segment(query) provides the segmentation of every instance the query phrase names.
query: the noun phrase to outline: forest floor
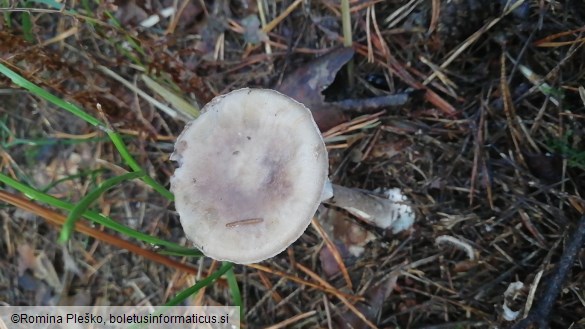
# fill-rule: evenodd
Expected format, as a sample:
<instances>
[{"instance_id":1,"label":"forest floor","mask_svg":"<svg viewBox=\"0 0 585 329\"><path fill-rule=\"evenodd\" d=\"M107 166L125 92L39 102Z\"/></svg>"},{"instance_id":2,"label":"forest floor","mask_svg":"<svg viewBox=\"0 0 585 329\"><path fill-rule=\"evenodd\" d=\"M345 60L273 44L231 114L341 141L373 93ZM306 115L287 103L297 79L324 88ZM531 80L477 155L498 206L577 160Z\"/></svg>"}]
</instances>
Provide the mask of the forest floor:
<instances>
[{"instance_id":1,"label":"forest floor","mask_svg":"<svg viewBox=\"0 0 585 329\"><path fill-rule=\"evenodd\" d=\"M487 1L475 0L349 1L349 11L334 0L230 1L0 1L0 64L23 78L0 74L0 187L0 303L11 305L160 305L220 268L221 264L204 257L161 256L162 247L96 224L88 225L94 233L75 233L66 244L59 243L59 227L70 212L56 208L54 199L33 197L19 184L74 205L109 178L135 171L105 132L116 131L140 168L162 186L168 186L176 164L169 160L174 141L197 110L215 96L243 87L274 88L309 106L326 139L332 182L371 191L381 188L400 188L417 215L413 228L394 234L332 206L320 207L315 223L285 253L253 266L232 266L241 292L241 301L226 278L217 280L183 302L192 305L243 305L244 328L426 328L519 328L530 322L555 328L585 328L585 252L579 249L585 228L585 2L578 0L554 1L537 0ZM143 179L125 180L102 194L88 207L138 232L189 247L170 198ZM109 129L82 120L83 114L63 110L72 103ZM124 249L114 243L121 238L135 245ZM43 96L44 90L67 104ZM351 17L344 31L343 15Z\"/></svg>"}]
</instances>

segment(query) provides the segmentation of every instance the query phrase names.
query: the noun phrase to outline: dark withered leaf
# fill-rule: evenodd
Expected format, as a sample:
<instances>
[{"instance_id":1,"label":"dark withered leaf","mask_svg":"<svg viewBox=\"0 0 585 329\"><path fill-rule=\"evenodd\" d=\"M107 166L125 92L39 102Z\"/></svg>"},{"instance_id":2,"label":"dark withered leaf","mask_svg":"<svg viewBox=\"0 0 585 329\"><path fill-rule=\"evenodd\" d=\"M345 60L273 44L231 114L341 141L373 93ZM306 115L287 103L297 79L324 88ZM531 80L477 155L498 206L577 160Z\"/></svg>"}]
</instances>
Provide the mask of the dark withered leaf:
<instances>
[{"instance_id":1,"label":"dark withered leaf","mask_svg":"<svg viewBox=\"0 0 585 329\"><path fill-rule=\"evenodd\" d=\"M338 72L354 55L354 50L351 48L339 48L331 52L305 64L287 76L276 89L281 92L306 105L312 112L315 120L322 131L334 126L345 121L344 114L325 103L322 93L334 80Z\"/></svg>"},{"instance_id":2,"label":"dark withered leaf","mask_svg":"<svg viewBox=\"0 0 585 329\"><path fill-rule=\"evenodd\" d=\"M526 160L527 165L531 173L536 177L543 180L547 183L555 183L561 180L562 176L562 165L563 159L561 155L548 153L544 154L537 154L523 153Z\"/></svg>"},{"instance_id":3,"label":"dark withered leaf","mask_svg":"<svg viewBox=\"0 0 585 329\"><path fill-rule=\"evenodd\" d=\"M321 92L329 86L334 80L338 72L354 55L354 50L351 48L339 48L331 52L305 64L287 76L278 87L277 90L307 105L318 104L323 102L324 98Z\"/></svg>"},{"instance_id":4,"label":"dark withered leaf","mask_svg":"<svg viewBox=\"0 0 585 329\"><path fill-rule=\"evenodd\" d=\"M365 301L363 302L358 302L355 306L365 317L369 321L375 324L378 322L378 317L384 302L395 288L398 277L398 272L391 274L388 278L372 286L364 293ZM342 315L335 317L334 320L337 324L336 328L345 329L365 329L370 327L353 312L347 312Z\"/></svg>"},{"instance_id":5,"label":"dark withered leaf","mask_svg":"<svg viewBox=\"0 0 585 329\"><path fill-rule=\"evenodd\" d=\"M340 269L338 264L330 249L326 245L319 253L319 257L321 268L323 272L327 277L331 277L335 275L340 273ZM346 258L349 257L349 253L348 248L344 244L339 242L340 243L336 243L336 246L341 255L342 258Z\"/></svg>"}]
</instances>

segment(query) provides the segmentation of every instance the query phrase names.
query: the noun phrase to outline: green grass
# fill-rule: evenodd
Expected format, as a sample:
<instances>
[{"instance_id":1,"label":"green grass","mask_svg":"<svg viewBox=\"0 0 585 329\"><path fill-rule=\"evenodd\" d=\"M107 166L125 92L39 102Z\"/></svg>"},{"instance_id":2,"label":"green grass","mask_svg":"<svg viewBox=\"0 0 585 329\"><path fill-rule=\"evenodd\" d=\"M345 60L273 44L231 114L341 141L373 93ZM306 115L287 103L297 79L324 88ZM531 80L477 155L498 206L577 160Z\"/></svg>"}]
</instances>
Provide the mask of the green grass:
<instances>
[{"instance_id":1,"label":"green grass","mask_svg":"<svg viewBox=\"0 0 585 329\"><path fill-rule=\"evenodd\" d=\"M75 222L79 219L84 212L89 209L90 205L109 189L114 187L120 184L124 181L142 177L146 175L143 171L139 172L133 172L113 177L105 181L81 199L71 210L61 230L59 238L59 242L64 243L68 241L74 229Z\"/></svg>"},{"instance_id":2,"label":"green grass","mask_svg":"<svg viewBox=\"0 0 585 329\"><path fill-rule=\"evenodd\" d=\"M34 42L33 24L30 13L24 12L23 12L21 17L21 21L24 39L29 42ZM30 2L26 2L26 7L28 7Z\"/></svg>"},{"instance_id":3,"label":"green grass","mask_svg":"<svg viewBox=\"0 0 585 329\"><path fill-rule=\"evenodd\" d=\"M215 272L206 278L201 280L191 287L186 289L178 294L164 305L168 306L176 306L181 304L185 300L203 288L206 287L212 283L217 279L232 269L233 265L228 262L224 262L220 268Z\"/></svg>"},{"instance_id":4,"label":"green grass","mask_svg":"<svg viewBox=\"0 0 585 329\"><path fill-rule=\"evenodd\" d=\"M11 29L12 27L11 13L7 11L4 11L3 14L3 18L7 29ZM0 1L0 6L5 8L10 6L10 0L4 0Z\"/></svg>"},{"instance_id":5,"label":"green grass","mask_svg":"<svg viewBox=\"0 0 585 329\"><path fill-rule=\"evenodd\" d=\"M227 280L230 290L232 298L232 301L233 305L238 306L240 309L240 319L244 319L244 312L241 293L232 266L226 273Z\"/></svg>"},{"instance_id":6,"label":"green grass","mask_svg":"<svg viewBox=\"0 0 585 329\"><path fill-rule=\"evenodd\" d=\"M91 204L108 190L117 186L125 181L133 179L140 179L169 201L173 201L174 195L162 185L146 174L145 170L129 151L122 136L107 124L89 114L81 108L54 95L23 77L0 62L0 73L8 78L16 85L26 90L36 97L47 101L105 133L108 140L112 143L128 169L129 173L108 179L94 188L76 204L56 198L45 192L63 180L68 180L104 172L103 168L96 171L87 171L79 176L75 175L54 182L43 188L34 187L29 181L23 182L12 178L4 173L0 173L0 182L22 193L29 199L67 211L69 215L58 239L62 242L67 241L71 234L76 220L82 217L112 230L128 238L138 240L159 247L163 254L194 257L202 257L202 252L140 232L122 225L113 219L98 212L89 209ZM226 273L233 301L238 306L242 305L240 292L233 271L231 263L224 263L218 270L168 301L166 305L177 305L201 289L210 285L216 280ZM15 138L5 124L0 123L0 133L4 141L10 138L10 142L2 142L5 150L21 145L39 147L57 142L50 139L23 139ZM84 140L80 142L89 143L99 141L104 141L104 137L93 140ZM65 141L70 144L74 141Z\"/></svg>"},{"instance_id":7,"label":"green grass","mask_svg":"<svg viewBox=\"0 0 585 329\"><path fill-rule=\"evenodd\" d=\"M560 139L554 140L549 143L551 149L560 154L567 159L567 166L573 168L578 168L585 171L585 150L578 150L573 148L570 141L574 135L574 131L569 131Z\"/></svg>"},{"instance_id":8,"label":"green grass","mask_svg":"<svg viewBox=\"0 0 585 329\"><path fill-rule=\"evenodd\" d=\"M45 100L70 113L106 133L128 167L135 172L140 172L142 169L138 162L132 156L129 152L120 135L98 119L92 116L77 106L69 102L65 101L36 85L10 69L6 66L0 63L0 73L11 79L13 83L27 90L34 95ZM143 181L166 198L170 200L174 200L173 194L164 187L149 176L144 176Z\"/></svg>"}]
</instances>

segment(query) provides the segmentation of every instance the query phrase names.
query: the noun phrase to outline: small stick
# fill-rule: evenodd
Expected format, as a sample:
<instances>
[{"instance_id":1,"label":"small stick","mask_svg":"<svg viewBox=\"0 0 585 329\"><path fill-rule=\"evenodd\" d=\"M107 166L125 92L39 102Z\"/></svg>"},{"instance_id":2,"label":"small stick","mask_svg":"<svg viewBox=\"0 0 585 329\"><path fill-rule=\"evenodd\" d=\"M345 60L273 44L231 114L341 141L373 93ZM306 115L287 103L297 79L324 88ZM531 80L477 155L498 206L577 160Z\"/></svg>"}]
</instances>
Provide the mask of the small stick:
<instances>
[{"instance_id":1,"label":"small stick","mask_svg":"<svg viewBox=\"0 0 585 329\"><path fill-rule=\"evenodd\" d=\"M263 222L263 218L248 218L250 219L245 219L232 222L226 224L225 226L228 228L233 228L237 227L241 225L249 225L258 224L262 222Z\"/></svg>"},{"instance_id":2,"label":"small stick","mask_svg":"<svg viewBox=\"0 0 585 329\"><path fill-rule=\"evenodd\" d=\"M524 329L528 328L533 324L538 328L547 328L550 324L549 317L552 311L557 298L579 252L585 242L585 215L582 215L576 229L570 229L574 232L571 238L567 239L566 245L556 268L548 281L549 283L542 294L536 307L530 311L527 317L514 325L511 329Z\"/></svg>"}]
</instances>

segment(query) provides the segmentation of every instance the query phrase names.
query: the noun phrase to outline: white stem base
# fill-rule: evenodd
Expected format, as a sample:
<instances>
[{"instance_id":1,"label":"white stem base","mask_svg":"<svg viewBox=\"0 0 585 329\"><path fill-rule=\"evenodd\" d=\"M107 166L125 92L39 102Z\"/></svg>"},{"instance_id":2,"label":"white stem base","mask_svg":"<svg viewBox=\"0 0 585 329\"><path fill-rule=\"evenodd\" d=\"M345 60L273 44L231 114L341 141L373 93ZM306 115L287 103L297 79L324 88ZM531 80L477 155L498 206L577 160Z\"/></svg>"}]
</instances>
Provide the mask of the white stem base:
<instances>
[{"instance_id":1,"label":"white stem base","mask_svg":"<svg viewBox=\"0 0 585 329\"><path fill-rule=\"evenodd\" d=\"M398 233L411 227L414 222L415 216L410 206L406 204L407 198L401 193L399 189L391 189L386 192L387 198L382 198L363 191L331 184L333 197L323 201L323 203L336 206L344 209L356 216L378 227L385 229L391 229L393 233Z\"/></svg>"}]
</instances>

